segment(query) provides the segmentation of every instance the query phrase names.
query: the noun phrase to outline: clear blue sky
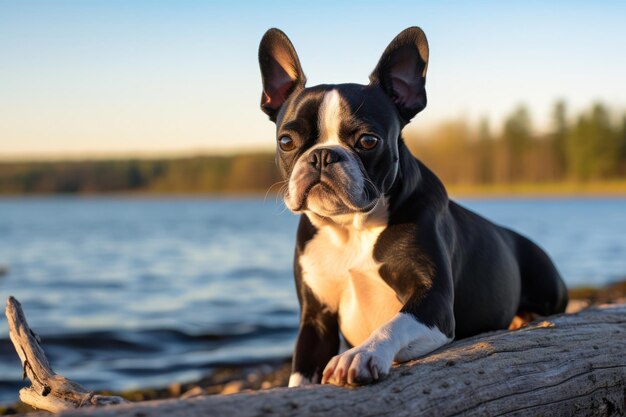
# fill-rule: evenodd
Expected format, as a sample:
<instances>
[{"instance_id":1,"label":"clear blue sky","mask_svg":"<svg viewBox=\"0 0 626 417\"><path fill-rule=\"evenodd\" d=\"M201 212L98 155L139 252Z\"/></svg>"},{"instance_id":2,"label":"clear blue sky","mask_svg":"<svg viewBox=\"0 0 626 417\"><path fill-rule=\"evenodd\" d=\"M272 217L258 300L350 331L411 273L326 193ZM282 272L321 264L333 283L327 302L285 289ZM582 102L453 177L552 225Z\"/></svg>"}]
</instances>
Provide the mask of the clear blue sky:
<instances>
[{"instance_id":1,"label":"clear blue sky","mask_svg":"<svg viewBox=\"0 0 626 417\"><path fill-rule=\"evenodd\" d=\"M495 126L518 102L527 104L539 129L547 127L549 110L556 98L565 98L575 112L600 99L615 109L626 110L626 1L423 2L413 1L308 2L248 1L108 1L0 0L0 157L44 155L187 153L253 147L273 147L274 127L258 109L261 88L257 59L257 45L266 28L283 28L297 48L310 85L335 82L365 82L386 45L401 30L414 24L423 27L430 41L431 55L427 85L430 105L414 120L413 129L427 130L443 120L464 117L473 122L487 115Z\"/></svg>"}]
</instances>

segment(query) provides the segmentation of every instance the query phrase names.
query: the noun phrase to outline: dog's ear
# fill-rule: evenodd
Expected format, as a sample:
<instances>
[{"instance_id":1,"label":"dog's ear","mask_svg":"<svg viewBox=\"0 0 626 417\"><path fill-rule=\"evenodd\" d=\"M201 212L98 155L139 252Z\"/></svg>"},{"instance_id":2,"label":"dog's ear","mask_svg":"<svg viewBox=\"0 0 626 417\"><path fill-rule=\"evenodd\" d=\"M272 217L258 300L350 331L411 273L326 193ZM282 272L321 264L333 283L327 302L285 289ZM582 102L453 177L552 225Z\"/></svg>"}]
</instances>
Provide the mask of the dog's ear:
<instances>
[{"instance_id":1,"label":"dog's ear","mask_svg":"<svg viewBox=\"0 0 626 417\"><path fill-rule=\"evenodd\" d=\"M387 47L370 77L370 84L378 84L391 97L404 121L408 123L415 115L426 107L427 101L425 87L425 80L428 64L429 48L425 33L418 27L410 27L401 32Z\"/></svg>"},{"instance_id":2,"label":"dog's ear","mask_svg":"<svg viewBox=\"0 0 626 417\"><path fill-rule=\"evenodd\" d=\"M294 47L286 35L278 29L272 28L267 31L260 42L259 51L259 62L262 76L263 90L261 101L261 108L274 123L280 108L290 95L296 90L304 87L306 80Z\"/></svg>"}]
</instances>

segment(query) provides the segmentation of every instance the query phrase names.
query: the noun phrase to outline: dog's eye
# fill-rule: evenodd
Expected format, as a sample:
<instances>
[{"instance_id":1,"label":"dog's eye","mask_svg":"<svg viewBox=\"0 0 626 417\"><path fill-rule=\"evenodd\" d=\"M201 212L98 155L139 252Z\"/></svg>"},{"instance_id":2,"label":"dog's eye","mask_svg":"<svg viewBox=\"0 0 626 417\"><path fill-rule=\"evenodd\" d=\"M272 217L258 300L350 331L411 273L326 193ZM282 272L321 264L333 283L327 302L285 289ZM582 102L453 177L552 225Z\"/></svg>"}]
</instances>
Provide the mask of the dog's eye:
<instances>
[{"instance_id":1,"label":"dog's eye","mask_svg":"<svg viewBox=\"0 0 626 417\"><path fill-rule=\"evenodd\" d=\"M376 147L380 140L380 139L374 136L370 135L362 135L357 142L357 147L358 147L365 150L370 150Z\"/></svg>"},{"instance_id":2,"label":"dog's eye","mask_svg":"<svg viewBox=\"0 0 626 417\"><path fill-rule=\"evenodd\" d=\"M290 151L296 148L294 141L290 137L286 136L282 136L279 140L279 144L280 148L284 151Z\"/></svg>"}]
</instances>

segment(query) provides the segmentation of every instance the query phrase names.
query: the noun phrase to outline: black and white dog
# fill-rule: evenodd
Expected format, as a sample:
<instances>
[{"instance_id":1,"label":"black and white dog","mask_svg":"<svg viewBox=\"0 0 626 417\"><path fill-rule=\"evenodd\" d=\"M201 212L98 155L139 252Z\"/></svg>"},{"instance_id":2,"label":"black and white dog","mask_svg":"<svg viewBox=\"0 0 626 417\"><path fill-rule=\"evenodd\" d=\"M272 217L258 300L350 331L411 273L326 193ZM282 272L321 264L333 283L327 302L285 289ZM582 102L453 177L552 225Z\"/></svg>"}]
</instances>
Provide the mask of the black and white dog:
<instances>
[{"instance_id":1,"label":"black and white dog","mask_svg":"<svg viewBox=\"0 0 626 417\"><path fill-rule=\"evenodd\" d=\"M259 56L263 85L261 108L276 125L277 164L288 186L283 200L292 212L301 213L294 263L296 286L301 308L301 320L289 386L312 383L357 384L370 383L389 373L392 363L416 359L454 340L486 331L507 328L516 315L548 315L564 311L567 303L566 288L550 259L536 244L512 231L496 225L449 200L445 188L436 176L409 152L401 136L401 129L426 106L425 79L430 51L423 30L413 26L400 33L385 50L367 85L352 84L322 85L305 88L306 80L294 47L282 31L270 28L260 43ZM339 355L340 333L352 348Z\"/></svg>"}]
</instances>

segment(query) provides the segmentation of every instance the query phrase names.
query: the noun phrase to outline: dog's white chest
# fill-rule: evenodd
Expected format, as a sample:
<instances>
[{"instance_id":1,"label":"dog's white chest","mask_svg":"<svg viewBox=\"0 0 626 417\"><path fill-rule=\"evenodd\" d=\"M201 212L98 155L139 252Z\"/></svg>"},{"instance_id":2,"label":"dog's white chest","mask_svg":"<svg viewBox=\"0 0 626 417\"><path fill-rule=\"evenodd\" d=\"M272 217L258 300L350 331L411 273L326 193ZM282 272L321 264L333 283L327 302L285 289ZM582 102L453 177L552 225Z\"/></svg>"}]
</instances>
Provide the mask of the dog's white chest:
<instances>
[{"instance_id":1,"label":"dog's white chest","mask_svg":"<svg viewBox=\"0 0 626 417\"><path fill-rule=\"evenodd\" d=\"M338 228L327 226L319 229L316 235L307 245L304 252L299 258L303 281L313 292L318 299L333 312L338 312L341 332L351 345L359 345L376 329L390 320L402 307L393 289L386 284L379 274L380 264L373 259L373 249L377 239L384 227L378 227L366 229Z\"/></svg>"}]
</instances>

